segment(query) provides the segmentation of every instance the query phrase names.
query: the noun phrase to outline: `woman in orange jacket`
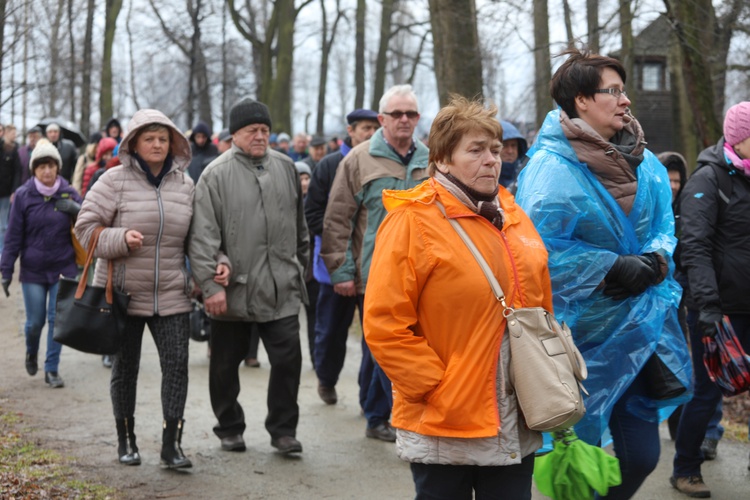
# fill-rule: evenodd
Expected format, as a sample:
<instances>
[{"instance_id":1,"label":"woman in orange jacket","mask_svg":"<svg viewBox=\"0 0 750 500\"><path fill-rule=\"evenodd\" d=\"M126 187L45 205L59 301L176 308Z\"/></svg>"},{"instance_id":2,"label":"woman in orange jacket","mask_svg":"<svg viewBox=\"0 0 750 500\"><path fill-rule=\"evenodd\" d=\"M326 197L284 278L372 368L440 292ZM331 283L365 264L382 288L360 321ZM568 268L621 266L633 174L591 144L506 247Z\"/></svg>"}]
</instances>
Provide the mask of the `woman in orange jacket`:
<instances>
[{"instance_id":1,"label":"woman in orange jacket","mask_svg":"<svg viewBox=\"0 0 750 500\"><path fill-rule=\"evenodd\" d=\"M430 134L430 179L409 191L384 191L382 200L389 213L378 232L365 302L364 331L371 352L393 383L394 402L392 424L397 430L397 450L400 457L410 462L418 498L473 498L499 498L530 499L534 453L542 444L541 435L527 428L509 378L510 353L503 310L474 257L440 210L441 203L448 217L458 220L487 261L514 308L540 306L552 311L552 296L545 246L528 217L515 203L513 196L498 184L501 165L502 128L495 118L497 109L456 97L434 120Z\"/></svg>"}]
</instances>

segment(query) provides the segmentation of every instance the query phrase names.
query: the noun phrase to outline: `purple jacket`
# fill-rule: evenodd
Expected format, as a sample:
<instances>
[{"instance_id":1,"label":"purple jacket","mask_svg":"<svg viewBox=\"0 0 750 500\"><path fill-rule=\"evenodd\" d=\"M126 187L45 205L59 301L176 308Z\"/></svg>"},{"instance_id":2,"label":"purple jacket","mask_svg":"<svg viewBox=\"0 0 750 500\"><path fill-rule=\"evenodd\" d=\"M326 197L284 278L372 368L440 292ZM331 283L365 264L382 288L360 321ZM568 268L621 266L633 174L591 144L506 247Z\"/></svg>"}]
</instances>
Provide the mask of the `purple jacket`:
<instances>
[{"instance_id":1,"label":"purple jacket","mask_svg":"<svg viewBox=\"0 0 750 500\"><path fill-rule=\"evenodd\" d=\"M61 179L60 189L52 196L47 199L37 191L33 177L17 189L11 209L0 265L3 280L12 278L16 258L21 257L20 281L25 283L52 284L56 283L61 275L74 278L77 274L77 269L71 237L71 218L68 214L55 210L55 202L59 199L69 197L81 204L82 200L76 191L65 179Z\"/></svg>"}]
</instances>

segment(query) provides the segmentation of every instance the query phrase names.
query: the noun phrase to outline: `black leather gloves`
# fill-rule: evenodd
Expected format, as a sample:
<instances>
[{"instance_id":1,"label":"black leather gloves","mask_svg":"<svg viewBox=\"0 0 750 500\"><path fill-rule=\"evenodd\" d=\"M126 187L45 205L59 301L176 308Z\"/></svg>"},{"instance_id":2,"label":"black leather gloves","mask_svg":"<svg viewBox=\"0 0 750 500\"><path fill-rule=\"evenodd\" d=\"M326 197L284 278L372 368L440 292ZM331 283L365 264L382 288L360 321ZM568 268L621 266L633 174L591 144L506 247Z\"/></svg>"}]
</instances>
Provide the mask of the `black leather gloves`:
<instances>
[{"instance_id":1,"label":"black leather gloves","mask_svg":"<svg viewBox=\"0 0 750 500\"><path fill-rule=\"evenodd\" d=\"M716 323L722 321L723 316L720 310L713 308L707 308L700 311L698 321L698 326L699 332L704 336L712 337L716 335L717 331Z\"/></svg>"},{"instance_id":2,"label":"black leather gloves","mask_svg":"<svg viewBox=\"0 0 750 500\"><path fill-rule=\"evenodd\" d=\"M641 294L650 286L656 283L659 277L658 273L652 265L653 261L651 257L635 255L623 255L618 257L614 264L605 277L605 287L603 293L617 300L623 300L629 297Z\"/></svg>"},{"instance_id":3,"label":"black leather gloves","mask_svg":"<svg viewBox=\"0 0 750 500\"><path fill-rule=\"evenodd\" d=\"M61 212L66 213L74 217L77 216L81 208L80 204L69 198L65 198L55 201L55 209Z\"/></svg>"},{"instance_id":4,"label":"black leather gloves","mask_svg":"<svg viewBox=\"0 0 750 500\"><path fill-rule=\"evenodd\" d=\"M2 287L6 297L9 297L10 295L9 291L9 287L11 283L11 279L2 279Z\"/></svg>"}]
</instances>

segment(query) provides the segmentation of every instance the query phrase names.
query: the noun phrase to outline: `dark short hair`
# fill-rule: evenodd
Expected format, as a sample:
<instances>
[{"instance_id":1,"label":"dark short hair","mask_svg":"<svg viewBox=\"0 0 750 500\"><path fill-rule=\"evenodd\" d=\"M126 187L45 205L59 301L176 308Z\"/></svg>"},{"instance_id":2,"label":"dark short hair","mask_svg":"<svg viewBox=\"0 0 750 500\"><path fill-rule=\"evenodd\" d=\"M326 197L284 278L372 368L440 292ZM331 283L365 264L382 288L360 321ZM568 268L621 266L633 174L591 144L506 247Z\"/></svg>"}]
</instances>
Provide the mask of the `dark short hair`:
<instances>
[{"instance_id":1,"label":"dark short hair","mask_svg":"<svg viewBox=\"0 0 750 500\"><path fill-rule=\"evenodd\" d=\"M575 98L579 95L586 97L593 97L601 81L601 75L604 68L610 68L618 73L624 84L626 80L626 71L621 62L613 58L591 53L588 49L569 48L560 54L560 56L569 55L567 59L555 72L550 83L550 93L555 102L562 108L569 117L573 118L577 117L575 105Z\"/></svg>"}]
</instances>

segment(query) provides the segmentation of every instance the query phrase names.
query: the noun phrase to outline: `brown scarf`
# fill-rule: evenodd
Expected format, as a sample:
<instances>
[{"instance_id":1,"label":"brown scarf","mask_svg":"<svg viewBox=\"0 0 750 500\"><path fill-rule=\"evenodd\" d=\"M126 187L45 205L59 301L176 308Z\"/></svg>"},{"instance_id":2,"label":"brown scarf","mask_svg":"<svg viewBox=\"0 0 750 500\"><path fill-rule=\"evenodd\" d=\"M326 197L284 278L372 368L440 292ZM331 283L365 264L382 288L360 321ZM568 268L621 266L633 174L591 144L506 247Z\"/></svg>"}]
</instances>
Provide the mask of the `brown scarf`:
<instances>
[{"instance_id":1,"label":"brown scarf","mask_svg":"<svg viewBox=\"0 0 750 500\"><path fill-rule=\"evenodd\" d=\"M499 204L497 197L499 188L489 195L480 193L470 188L450 174L444 174L437 170L434 178L438 182L447 190L474 212L490 221L494 226L501 230L503 226L504 216L503 211Z\"/></svg>"}]
</instances>

